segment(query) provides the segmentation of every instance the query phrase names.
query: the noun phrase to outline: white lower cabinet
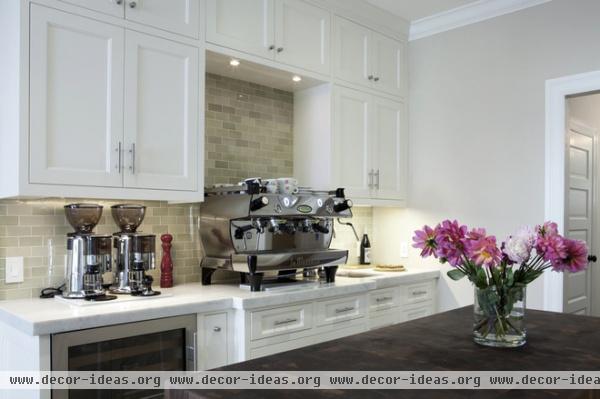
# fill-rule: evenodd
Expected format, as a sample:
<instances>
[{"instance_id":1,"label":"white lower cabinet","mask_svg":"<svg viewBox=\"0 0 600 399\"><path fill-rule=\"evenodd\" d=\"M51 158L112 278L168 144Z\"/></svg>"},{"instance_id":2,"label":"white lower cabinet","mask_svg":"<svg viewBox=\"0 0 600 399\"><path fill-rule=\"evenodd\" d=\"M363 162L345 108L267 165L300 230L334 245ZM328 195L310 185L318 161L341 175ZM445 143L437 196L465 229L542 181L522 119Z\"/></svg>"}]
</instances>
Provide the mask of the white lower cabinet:
<instances>
[{"instance_id":1,"label":"white lower cabinet","mask_svg":"<svg viewBox=\"0 0 600 399\"><path fill-rule=\"evenodd\" d=\"M291 303L284 306L246 310L237 308L235 318L234 361L238 362L270 355L356 334L373 329L380 328L434 314L436 310L436 291L437 278L428 278L422 280L359 293L320 299L299 303Z\"/></svg>"},{"instance_id":2,"label":"white lower cabinet","mask_svg":"<svg viewBox=\"0 0 600 399\"><path fill-rule=\"evenodd\" d=\"M230 358L232 353L230 346L231 342L230 335L232 332L230 326L230 312L224 312L213 314L198 314L197 349L196 358L197 356L197 370L207 370L223 366L232 362Z\"/></svg>"}]
</instances>

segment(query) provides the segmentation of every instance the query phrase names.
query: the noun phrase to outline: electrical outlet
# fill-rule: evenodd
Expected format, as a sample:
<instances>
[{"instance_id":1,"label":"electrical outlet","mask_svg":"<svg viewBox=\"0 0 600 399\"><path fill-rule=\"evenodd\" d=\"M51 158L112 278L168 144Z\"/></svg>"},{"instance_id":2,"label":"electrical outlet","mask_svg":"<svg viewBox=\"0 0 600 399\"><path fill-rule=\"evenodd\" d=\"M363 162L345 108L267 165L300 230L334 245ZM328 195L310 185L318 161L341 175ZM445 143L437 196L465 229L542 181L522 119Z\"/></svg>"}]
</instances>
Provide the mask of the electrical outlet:
<instances>
[{"instance_id":1,"label":"electrical outlet","mask_svg":"<svg viewBox=\"0 0 600 399\"><path fill-rule=\"evenodd\" d=\"M6 257L5 278L5 283L19 283L24 281L24 261L23 257Z\"/></svg>"},{"instance_id":2,"label":"electrical outlet","mask_svg":"<svg viewBox=\"0 0 600 399\"><path fill-rule=\"evenodd\" d=\"M408 243L406 242L401 242L400 245L400 257L405 258L406 258L410 255L408 255L409 250Z\"/></svg>"}]
</instances>

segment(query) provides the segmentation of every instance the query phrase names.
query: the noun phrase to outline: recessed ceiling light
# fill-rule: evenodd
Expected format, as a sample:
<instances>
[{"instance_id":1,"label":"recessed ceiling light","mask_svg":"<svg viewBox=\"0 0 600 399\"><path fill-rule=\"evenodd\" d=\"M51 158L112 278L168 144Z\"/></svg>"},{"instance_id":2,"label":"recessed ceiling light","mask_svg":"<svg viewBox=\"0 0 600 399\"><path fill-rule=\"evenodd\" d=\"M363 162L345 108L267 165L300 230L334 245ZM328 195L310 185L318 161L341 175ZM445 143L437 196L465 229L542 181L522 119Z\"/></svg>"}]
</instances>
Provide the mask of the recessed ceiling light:
<instances>
[{"instance_id":1,"label":"recessed ceiling light","mask_svg":"<svg viewBox=\"0 0 600 399\"><path fill-rule=\"evenodd\" d=\"M296 75L292 77L292 80L295 82L299 82L303 79L300 76Z\"/></svg>"},{"instance_id":2,"label":"recessed ceiling light","mask_svg":"<svg viewBox=\"0 0 600 399\"><path fill-rule=\"evenodd\" d=\"M231 59L229 63L230 65L235 67L240 65L240 61L236 59Z\"/></svg>"}]
</instances>

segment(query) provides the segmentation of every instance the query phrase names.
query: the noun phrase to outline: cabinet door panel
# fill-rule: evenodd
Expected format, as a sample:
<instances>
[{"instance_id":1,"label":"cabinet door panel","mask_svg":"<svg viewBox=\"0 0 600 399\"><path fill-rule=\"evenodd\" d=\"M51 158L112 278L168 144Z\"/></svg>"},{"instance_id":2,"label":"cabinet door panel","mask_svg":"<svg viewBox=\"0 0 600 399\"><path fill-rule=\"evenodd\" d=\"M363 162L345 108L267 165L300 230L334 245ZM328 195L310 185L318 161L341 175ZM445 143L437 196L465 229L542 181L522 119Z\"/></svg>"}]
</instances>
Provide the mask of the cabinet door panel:
<instances>
[{"instance_id":1,"label":"cabinet door panel","mask_svg":"<svg viewBox=\"0 0 600 399\"><path fill-rule=\"evenodd\" d=\"M36 5L31 5L30 82L30 182L36 183L91 186L122 186L122 176L118 168L119 162L118 146L123 136L123 29Z\"/></svg>"},{"instance_id":2,"label":"cabinet door panel","mask_svg":"<svg viewBox=\"0 0 600 399\"><path fill-rule=\"evenodd\" d=\"M203 340L201 347L204 353L200 355L204 357L204 369L211 369L224 366L228 363L228 337L227 313L220 313L204 317L204 327Z\"/></svg>"},{"instance_id":3,"label":"cabinet door panel","mask_svg":"<svg viewBox=\"0 0 600 399\"><path fill-rule=\"evenodd\" d=\"M373 73L374 77L373 84L373 88L399 96L404 96L406 88L405 81L406 69L406 46L405 44L374 32L372 36L373 40L372 51Z\"/></svg>"},{"instance_id":4,"label":"cabinet door panel","mask_svg":"<svg viewBox=\"0 0 600 399\"><path fill-rule=\"evenodd\" d=\"M335 77L354 83L366 86L370 86L371 82L368 78L370 75L370 62L369 58L370 54L370 40L371 33L369 29L342 18L336 17L334 23L334 64L333 69Z\"/></svg>"},{"instance_id":5,"label":"cabinet door panel","mask_svg":"<svg viewBox=\"0 0 600 399\"><path fill-rule=\"evenodd\" d=\"M197 185L199 119L199 92L200 88L199 73L199 52L197 48L127 30L126 36L125 89L125 134L126 156L125 187L157 189L195 190Z\"/></svg>"},{"instance_id":6,"label":"cabinet door panel","mask_svg":"<svg viewBox=\"0 0 600 399\"><path fill-rule=\"evenodd\" d=\"M378 172L375 178L375 183L377 190L377 198L386 199L405 199L406 195L407 147L407 141L405 113L405 105L381 98L373 97L374 148L374 166Z\"/></svg>"},{"instance_id":7,"label":"cabinet door panel","mask_svg":"<svg viewBox=\"0 0 600 399\"><path fill-rule=\"evenodd\" d=\"M207 10L207 41L220 45L267 58L273 58L275 51L269 47L274 45L274 0L207 0L206 4Z\"/></svg>"},{"instance_id":8,"label":"cabinet door panel","mask_svg":"<svg viewBox=\"0 0 600 399\"><path fill-rule=\"evenodd\" d=\"M326 74L329 72L330 32L331 17L329 11L295 0L282 0L276 3L276 45L277 49L276 57L278 61L298 67Z\"/></svg>"},{"instance_id":9,"label":"cabinet door panel","mask_svg":"<svg viewBox=\"0 0 600 399\"><path fill-rule=\"evenodd\" d=\"M85 8L114 16L124 18L124 1L116 0L61 0L61 1L79 6Z\"/></svg>"},{"instance_id":10,"label":"cabinet door panel","mask_svg":"<svg viewBox=\"0 0 600 399\"><path fill-rule=\"evenodd\" d=\"M334 101L333 108L334 112L333 143L333 173L335 186L347 188L348 197L370 198L370 183L369 173L371 162L371 139L369 133L370 128L369 123L369 95L358 91L340 87L336 87L334 93Z\"/></svg>"},{"instance_id":11,"label":"cabinet door panel","mask_svg":"<svg viewBox=\"0 0 600 399\"><path fill-rule=\"evenodd\" d=\"M126 0L126 19L150 26L195 38L199 38L200 6L199 0ZM131 7L134 3L136 7Z\"/></svg>"}]
</instances>

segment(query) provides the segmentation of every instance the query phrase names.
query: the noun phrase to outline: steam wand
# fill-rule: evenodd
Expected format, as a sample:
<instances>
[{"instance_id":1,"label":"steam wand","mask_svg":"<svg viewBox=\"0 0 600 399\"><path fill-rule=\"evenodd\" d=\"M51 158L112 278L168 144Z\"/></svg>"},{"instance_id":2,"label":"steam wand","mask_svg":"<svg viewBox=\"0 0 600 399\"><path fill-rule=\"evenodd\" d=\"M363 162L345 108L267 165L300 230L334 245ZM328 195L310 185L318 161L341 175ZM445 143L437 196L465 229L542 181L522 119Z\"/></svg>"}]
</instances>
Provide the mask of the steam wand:
<instances>
[{"instance_id":1,"label":"steam wand","mask_svg":"<svg viewBox=\"0 0 600 399\"><path fill-rule=\"evenodd\" d=\"M351 222L342 222L340 218L337 218L338 223L344 225L349 226L351 227L354 234L357 242L361 240L360 239L355 229L355 228Z\"/></svg>"}]
</instances>

